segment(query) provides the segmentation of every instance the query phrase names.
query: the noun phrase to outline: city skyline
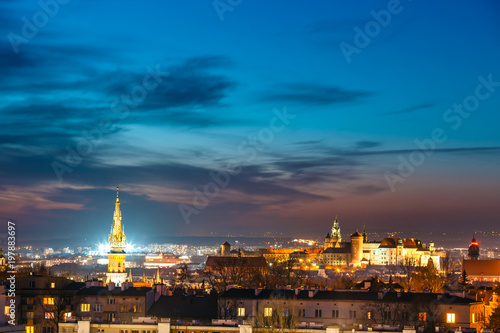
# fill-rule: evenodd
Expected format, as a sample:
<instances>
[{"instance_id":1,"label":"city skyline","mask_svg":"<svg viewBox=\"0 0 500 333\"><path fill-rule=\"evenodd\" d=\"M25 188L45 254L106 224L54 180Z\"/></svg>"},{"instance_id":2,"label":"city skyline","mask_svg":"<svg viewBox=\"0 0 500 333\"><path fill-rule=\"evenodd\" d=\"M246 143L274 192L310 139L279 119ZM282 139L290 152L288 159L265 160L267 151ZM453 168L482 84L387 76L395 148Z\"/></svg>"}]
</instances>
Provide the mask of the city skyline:
<instances>
[{"instance_id":1,"label":"city skyline","mask_svg":"<svg viewBox=\"0 0 500 333\"><path fill-rule=\"evenodd\" d=\"M0 135L1 169L0 219L16 221L19 242L48 239L93 239L106 237L113 220L116 183L120 182L120 200L127 240L176 235L245 234L281 233L288 238L297 235L322 237L331 227L336 214L346 235L366 227L369 232L400 231L404 233L432 231L464 230L467 242L475 230L496 230L500 209L496 201L499 194L500 139L498 132L500 97L500 24L496 18L500 12L497 2L438 4L404 1L379 1L362 4L319 2L307 5L280 1L271 4L242 1L236 6L217 7L215 2L163 3L157 0L142 6L111 1L105 3L72 1L49 8L36 2L5 2L0 4L0 63L2 96L0 110L3 123Z\"/></svg>"}]
</instances>

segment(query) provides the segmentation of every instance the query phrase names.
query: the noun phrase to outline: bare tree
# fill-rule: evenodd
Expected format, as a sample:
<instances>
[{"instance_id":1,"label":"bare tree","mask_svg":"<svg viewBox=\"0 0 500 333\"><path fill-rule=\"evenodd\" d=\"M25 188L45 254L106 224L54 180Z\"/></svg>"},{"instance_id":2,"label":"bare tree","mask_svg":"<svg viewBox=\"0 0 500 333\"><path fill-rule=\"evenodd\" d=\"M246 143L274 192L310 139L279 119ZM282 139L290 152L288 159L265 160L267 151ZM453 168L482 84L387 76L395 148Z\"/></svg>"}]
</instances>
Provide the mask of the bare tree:
<instances>
[{"instance_id":1,"label":"bare tree","mask_svg":"<svg viewBox=\"0 0 500 333\"><path fill-rule=\"evenodd\" d=\"M451 288L457 281L455 276L455 272L454 265L455 267L455 262L451 256L449 251L446 251L446 252L445 256L441 258L441 266L443 273L444 271L445 283L446 287Z\"/></svg>"},{"instance_id":2,"label":"bare tree","mask_svg":"<svg viewBox=\"0 0 500 333\"><path fill-rule=\"evenodd\" d=\"M205 281L211 285L211 287L219 292L227 289L227 287L233 285L243 287L249 287L256 284L259 284L262 278L264 268L251 266L246 263L245 258L237 257L217 257L214 258L210 267L206 269L203 275Z\"/></svg>"},{"instance_id":3,"label":"bare tree","mask_svg":"<svg viewBox=\"0 0 500 333\"><path fill-rule=\"evenodd\" d=\"M428 290L434 293L441 293L444 291L445 283L445 278L436 270L435 266L431 264L415 274L415 284L420 292L421 291Z\"/></svg>"},{"instance_id":4,"label":"bare tree","mask_svg":"<svg viewBox=\"0 0 500 333\"><path fill-rule=\"evenodd\" d=\"M350 289L354 287L356 283L356 282L352 276L342 275L344 276L338 276L333 279L333 283L331 285L333 289Z\"/></svg>"},{"instance_id":5,"label":"bare tree","mask_svg":"<svg viewBox=\"0 0 500 333\"><path fill-rule=\"evenodd\" d=\"M371 311L371 321L373 324L382 325L400 326L409 324L410 320L410 312L409 305L401 302L392 302L380 300L367 306L367 310Z\"/></svg>"},{"instance_id":6,"label":"bare tree","mask_svg":"<svg viewBox=\"0 0 500 333\"><path fill-rule=\"evenodd\" d=\"M409 258L405 258L404 262L398 267L402 274L401 275L398 279L398 282L402 285L406 292L414 289L415 285L415 282L414 277L416 271L416 267L413 262Z\"/></svg>"},{"instance_id":7,"label":"bare tree","mask_svg":"<svg viewBox=\"0 0 500 333\"><path fill-rule=\"evenodd\" d=\"M177 271L177 275L173 282L174 282L174 288L178 288L183 289L188 286L193 282L193 278L190 271L189 270L187 264L183 264Z\"/></svg>"},{"instance_id":8,"label":"bare tree","mask_svg":"<svg viewBox=\"0 0 500 333\"><path fill-rule=\"evenodd\" d=\"M298 311L291 302L284 298L277 298L259 309L254 319L255 330L262 333L266 332L272 333L276 332L280 333L287 332L295 332L297 327L299 317L298 316Z\"/></svg>"},{"instance_id":9,"label":"bare tree","mask_svg":"<svg viewBox=\"0 0 500 333\"><path fill-rule=\"evenodd\" d=\"M73 297L67 294L64 289L46 289L48 290L47 294L38 296L38 305L41 310L42 308L45 323L49 324L47 326L52 328L53 332L58 332L59 323L65 322L66 317L66 313L70 313L73 305Z\"/></svg>"},{"instance_id":10,"label":"bare tree","mask_svg":"<svg viewBox=\"0 0 500 333\"><path fill-rule=\"evenodd\" d=\"M263 286L270 288L288 287L295 288L300 286L302 281L302 277L299 270L295 269L299 261L295 258L289 258L285 260L273 260L269 261L269 274L264 275L262 282Z\"/></svg>"}]
</instances>

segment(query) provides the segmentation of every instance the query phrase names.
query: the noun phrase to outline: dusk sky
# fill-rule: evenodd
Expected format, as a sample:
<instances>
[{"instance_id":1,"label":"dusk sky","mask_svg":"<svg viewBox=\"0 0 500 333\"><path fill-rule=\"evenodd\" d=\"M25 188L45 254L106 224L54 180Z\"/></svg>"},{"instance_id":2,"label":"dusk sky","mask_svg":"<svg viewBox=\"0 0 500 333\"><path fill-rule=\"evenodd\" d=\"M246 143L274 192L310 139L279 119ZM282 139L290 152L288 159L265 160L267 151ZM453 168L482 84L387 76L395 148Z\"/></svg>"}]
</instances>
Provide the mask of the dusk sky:
<instances>
[{"instance_id":1,"label":"dusk sky","mask_svg":"<svg viewBox=\"0 0 500 333\"><path fill-rule=\"evenodd\" d=\"M257 1L253 0L179 1L89 1L69 0L13 1L0 1L0 181L0 219L16 221L19 242L39 239L106 240L112 223L116 186L119 181L124 228L129 241L155 236L232 234L253 236L271 232L291 236L321 237L329 230L336 215L346 236L366 226L367 231L397 231L496 230L500 221L500 4L496 1L400 1Z\"/></svg>"}]
</instances>

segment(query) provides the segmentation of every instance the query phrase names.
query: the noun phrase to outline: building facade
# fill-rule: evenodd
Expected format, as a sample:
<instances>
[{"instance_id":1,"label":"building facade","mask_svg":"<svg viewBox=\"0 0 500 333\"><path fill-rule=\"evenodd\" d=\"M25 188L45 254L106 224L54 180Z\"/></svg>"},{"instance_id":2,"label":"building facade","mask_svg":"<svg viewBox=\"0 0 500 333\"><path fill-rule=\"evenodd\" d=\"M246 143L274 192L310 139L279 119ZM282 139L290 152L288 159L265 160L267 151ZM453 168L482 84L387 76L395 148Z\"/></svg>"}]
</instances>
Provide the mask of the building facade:
<instances>
[{"instance_id":1,"label":"building facade","mask_svg":"<svg viewBox=\"0 0 500 333\"><path fill-rule=\"evenodd\" d=\"M419 240L411 238L385 238L381 241L369 241L363 227L363 234L356 232L350 236L350 242L341 242L340 227L338 219L336 218L332 227L332 231L328 233L325 239L325 248L320 257L326 268L331 268L348 266L357 267L363 267L367 265L400 265L427 266L430 260L439 271L440 267L440 257L435 251L433 242L428 247Z\"/></svg>"},{"instance_id":2,"label":"building facade","mask_svg":"<svg viewBox=\"0 0 500 333\"><path fill-rule=\"evenodd\" d=\"M323 328L332 325L337 325L346 329L359 329L369 327L377 330L385 326L399 327L408 325L419 327L429 325L442 327L451 330L461 328L481 328L484 324L484 302L446 294L387 292L371 292L366 290L338 291L307 290L230 289L220 296L219 302L222 309L222 317L243 320L261 320L267 316L279 316L283 315L295 317L298 326L311 327L311 323L317 328Z\"/></svg>"}]
</instances>

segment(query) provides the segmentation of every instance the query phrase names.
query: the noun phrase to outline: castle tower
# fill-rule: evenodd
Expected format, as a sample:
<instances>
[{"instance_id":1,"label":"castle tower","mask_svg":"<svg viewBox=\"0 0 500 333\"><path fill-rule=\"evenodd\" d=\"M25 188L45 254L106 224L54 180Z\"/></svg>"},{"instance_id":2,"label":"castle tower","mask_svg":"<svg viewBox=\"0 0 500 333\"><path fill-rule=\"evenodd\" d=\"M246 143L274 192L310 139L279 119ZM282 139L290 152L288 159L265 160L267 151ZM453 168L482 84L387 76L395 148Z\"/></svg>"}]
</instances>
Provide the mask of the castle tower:
<instances>
[{"instance_id":1,"label":"castle tower","mask_svg":"<svg viewBox=\"0 0 500 333\"><path fill-rule=\"evenodd\" d=\"M336 218L335 218L331 233L331 237L333 242L341 242L341 232L338 220L336 215Z\"/></svg>"},{"instance_id":2,"label":"castle tower","mask_svg":"<svg viewBox=\"0 0 500 333\"><path fill-rule=\"evenodd\" d=\"M230 244L226 241L221 245L221 256L230 256L231 254L231 248Z\"/></svg>"},{"instance_id":3,"label":"castle tower","mask_svg":"<svg viewBox=\"0 0 500 333\"><path fill-rule=\"evenodd\" d=\"M119 197L119 188L117 185L117 195L113 220L114 220L109 237L109 241L111 249L108 255L108 265L107 282L113 282L116 286L120 286L122 283L126 282L127 276L125 264L126 254L125 252L126 240L124 229L121 222L121 215Z\"/></svg>"},{"instance_id":4,"label":"castle tower","mask_svg":"<svg viewBox=\"0 0 500 333\"><path fill-rule=\"evenodd\" d=\"M476 260L479 258L480 252L479 244L476 240L474 235L471 241L468 251L468 256L470 260Z\"/></svg>"},{"instance_id":5,"label":"castle tower","mask_svg":"<svg viewBox=\"0 0 500 333\"><path fill-rule=\"evenodd\" d=\"M360 266L361 264L363 253L363 235L358 232L357 232L352 235L351 236L351 255L352 257L351 262L353 266Z\"/></svg>"}]
</instances>

